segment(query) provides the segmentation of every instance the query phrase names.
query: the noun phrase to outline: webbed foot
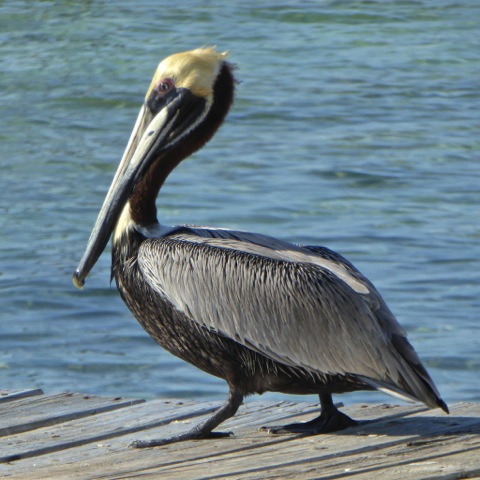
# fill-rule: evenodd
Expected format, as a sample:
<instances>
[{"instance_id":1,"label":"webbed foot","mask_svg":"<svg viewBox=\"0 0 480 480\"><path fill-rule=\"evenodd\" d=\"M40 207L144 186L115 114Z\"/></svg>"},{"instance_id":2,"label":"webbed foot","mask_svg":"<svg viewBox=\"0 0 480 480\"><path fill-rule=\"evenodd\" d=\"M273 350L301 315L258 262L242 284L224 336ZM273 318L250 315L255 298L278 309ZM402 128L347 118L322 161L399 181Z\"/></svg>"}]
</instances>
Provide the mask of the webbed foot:
<instances>
[{"instance_id":1,"label":"webbed foot","mask_svg":"<svg viewBox=\"0 0 480 480\"><path fill-rule=\"evenodd\" d=\"M269 426L261 427L260 431L265 431L271 434L296 434L313 435L338 431L350 427L358 425L360 423L341 412L335 409L335 412L328 412L328 414L323 410L320 416L308 422L287 424L283 426Z\"/></svg>"},{"instance_id":2,"label":"webbed foot","mask_svg":"<svg viewBox=\"0 0 480 480\"><path fill-rule=\"evenodd\" d=\"M138 440L131 443L129 447L136 448L147 448L160 446L190 440L221 438L227 437L234 434L231 432L221 432L211 431L221 423L235 414L243 400L243 395L237 392L233 389L230 389L228 397L225 403L216 411L212 415L190 430L183 433L162 439L142 440Z\"/></svg>"},{"instance_id":3,"label":"webbed foot","mask_svg":"<svg viewBox=\"0 0 480 480\"><path fill-rule=\"evenodd\" d=\"M316 418L308 422L287 424L283 426L268 426L259 428L261 431L265 431L271 434L294 434L313 435L325 433L329 433L342 430L350 427L359 425L360 422L354 420L345 414L339 411L333 402L331 394L325 393L319 395L321 406L321 414Z\"/></svg>"}]
</instances>

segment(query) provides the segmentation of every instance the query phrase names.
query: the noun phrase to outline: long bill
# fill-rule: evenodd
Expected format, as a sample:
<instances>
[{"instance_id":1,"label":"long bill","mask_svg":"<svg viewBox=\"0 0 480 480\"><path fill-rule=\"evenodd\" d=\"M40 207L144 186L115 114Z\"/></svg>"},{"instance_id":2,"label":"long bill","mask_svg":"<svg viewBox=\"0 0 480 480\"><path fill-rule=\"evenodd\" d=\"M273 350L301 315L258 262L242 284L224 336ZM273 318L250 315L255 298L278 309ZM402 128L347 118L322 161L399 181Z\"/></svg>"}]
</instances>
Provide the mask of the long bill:
<instances>
[{"instance_id":1,"label":"long bill","mask_svg":"<svg viewBox=\"0 0 480 480\"><path fill-rule=\"evenodd\" d=\"M178 94L170 103L162 108L156 115L152 114L147 106L142 106L122 159L114 177L94 226L84 253L73 276L73 283L78 288L82 288L89 273L106 247L117 221L135 186L153 161L157 160L182 137L198 123L200 106L192 102L192 94L188 91L179 89Z\"/></svg>"}]
</instances>

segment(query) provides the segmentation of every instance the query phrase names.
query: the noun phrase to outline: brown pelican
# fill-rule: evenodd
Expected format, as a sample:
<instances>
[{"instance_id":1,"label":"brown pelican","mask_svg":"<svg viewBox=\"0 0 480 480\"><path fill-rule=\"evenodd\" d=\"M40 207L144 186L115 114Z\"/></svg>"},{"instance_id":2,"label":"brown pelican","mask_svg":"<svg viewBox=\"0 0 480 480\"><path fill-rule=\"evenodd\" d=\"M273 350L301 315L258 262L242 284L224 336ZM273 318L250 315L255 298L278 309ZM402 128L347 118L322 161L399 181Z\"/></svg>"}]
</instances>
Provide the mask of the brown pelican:
<instances>
[{"instance_id":1,"label":"brown pelican","mask_svg":"<svg viewBox=\"0 0 480 480\"><path fill-rule=\"evenodd\" d=\"M112 235L112 274L122 298L145 330L166 350L201 369L226 381L229 387L228 400L215 413L188 432L167 439L135 442L136 447L154 446L181 440L226 435L212 430L234 415L246 395L271 391L295 394L319 394L321 415L310 422L267 428L272 433L294 432L308 434L335 431L357 423L337 409L332 400L332 393L377 389L449 412L433 382L397 321L372 283L342 256L324 247L295 245L264 235L240 231L191 226L166 227L157 221L156 197L167 176L180 162L205 144L221 125L233 101L235 80L225 54L209 47L169 56L160 63L148 90L126 149L100 212L82 259L74 275L74 285L81 287Z\"/></svg>"}]
</instances>

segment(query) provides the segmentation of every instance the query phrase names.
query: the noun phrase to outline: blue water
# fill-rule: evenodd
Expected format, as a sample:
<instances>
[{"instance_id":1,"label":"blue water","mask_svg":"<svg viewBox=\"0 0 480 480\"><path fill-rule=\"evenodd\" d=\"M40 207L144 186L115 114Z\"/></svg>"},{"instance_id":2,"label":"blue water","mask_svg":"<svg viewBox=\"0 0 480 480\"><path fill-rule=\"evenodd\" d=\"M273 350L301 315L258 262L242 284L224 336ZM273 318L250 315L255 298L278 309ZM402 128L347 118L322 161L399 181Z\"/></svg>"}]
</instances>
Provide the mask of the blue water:
<instances>
[{"instance_id":1,"label":"blue water","mask_svg":"<svg viewBox=\"0 0 480 480\"><path fill-rule=\"evenodd\" d=\"M479 154L480 102L480 4L476 1L422 1L222 2L18 1L0 2L0 213L0 389L40 387L49 393L66 390L118 396L224 398L226 385L165 353L139 327L109 282L110 253L103 254L81 293L70 282L158 61L172 53L215 43L220 50L229 50L238 80L236 103L226 123L209 145L172 173L159 200L159 215L165 224L191 223L243 229L270 234L293 242L325 245L345 255L375 283L404 327L447 402L480 400L480 291L480 158ZM345 395L343 401L383 402L391 400L378 392Z\"/></svg>"}]
</instances>

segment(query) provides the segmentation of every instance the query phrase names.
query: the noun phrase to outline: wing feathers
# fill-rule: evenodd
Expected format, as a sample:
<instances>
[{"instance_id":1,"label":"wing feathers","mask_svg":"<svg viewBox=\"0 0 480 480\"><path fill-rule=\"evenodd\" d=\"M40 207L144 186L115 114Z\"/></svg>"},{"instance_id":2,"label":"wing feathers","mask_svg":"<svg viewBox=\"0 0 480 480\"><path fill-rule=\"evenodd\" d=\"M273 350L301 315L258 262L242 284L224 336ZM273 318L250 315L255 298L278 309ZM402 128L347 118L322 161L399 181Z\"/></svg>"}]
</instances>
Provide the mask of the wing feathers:
<instances>
[{"instance_id":1,"label":"wing feathers","mask_svg":"<svg viewBox=\"0 0 480 480\"><path fill-rule=\"evenodd\" d=\"M257 244L252 243L250 238L238 238L238 232L221 231L217 238L208 237L208 230L204 237L193 237L188 232L170 237L145 240L140 248L138 260L141 271L152 287L194 322L220 333L281 363L327 374L356 375L374 386L419 399L428 404L433 402L431 393L426 392L422 372L413 370L410 365L421 364L411 345L409 350L398 339L406 341L402 330L374 287L349 263L330 251L322 256L312 247L304 248L292 246L288 251L287 244L279 241L273 246L264 244L270 242L270 237L261 237ZM308 259L316 255L320 257L318 261L294 261L299 258ZM392 335L396 335L400 353L392 342ZM426 373L428 386L433 384ZM402 358L402 348L408 359Z\"/></svg>"},{"instance_id":2,"label":"wing feathers","mask_svg":"<svg viewBox=\"0 0 480 480\"><path fill-rule=\"evenodd\" d=\"M207 244L194 244L175 240L163 239L146 241L142 246L139 257L140 267L152 286L178 309L195 321L243 343L253 345L258 351L280 362L329 373L357 372L369 376L374 375L383 363L380 346L385 349L387 340L364 302L351 293L351 289L327 270L309 265L275 260L237 251L220 249Z\"/></svg>"}]
</instances>

